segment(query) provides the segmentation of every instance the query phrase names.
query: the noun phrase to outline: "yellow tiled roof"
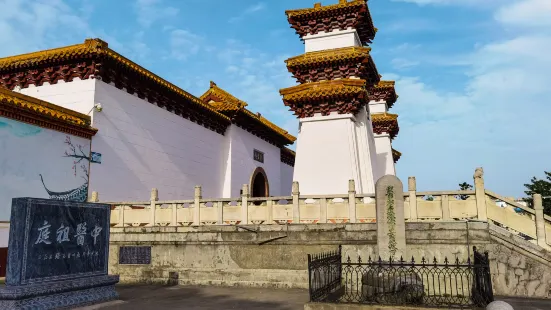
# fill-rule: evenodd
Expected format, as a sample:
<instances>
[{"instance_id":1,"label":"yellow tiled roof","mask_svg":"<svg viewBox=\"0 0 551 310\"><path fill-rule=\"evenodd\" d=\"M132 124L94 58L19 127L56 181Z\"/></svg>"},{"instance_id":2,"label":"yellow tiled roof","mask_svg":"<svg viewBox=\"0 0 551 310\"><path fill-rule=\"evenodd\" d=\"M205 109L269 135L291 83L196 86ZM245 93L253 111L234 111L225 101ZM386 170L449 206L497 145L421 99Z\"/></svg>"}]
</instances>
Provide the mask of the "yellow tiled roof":
<instances>
[{"instance_id":1,"label":"yellow tiled roof","mask_svg":"<svg viewBox=\"0 0 551 310\"><path fill-rule=\"evenodd\" d=\"M215 101L215 103L219 105L221 109L225 110L236 109L249 105L245 102L240 100L232 95L226 91L217 86L213 81L211 81L209 90L199 97L205 103L205 99L211 95L219 99L221 101Z\"/></svg>"},{"instance_id":2,"label":"yellow tiled roof","mask_svg":"<svg viewBox=\"0 0 551 310\"><path fill-rule=\"evenodd\" d=\"M387 113L379 113L371 115L372 121L373 122L377 122L388 121L397 120L398 116L397 114Z\"/></svg>"},{"instance_id":3,"label":"yellow tiled roof","mask_svg":"<svg viewBox=\"0 0 551 310\"><path fill-rule=\"evenodd\" d=\"M85 127L89 127L91 123L91 119L90 116L79 113L35 98L0 87L0 102L5 102L10 103L19 107L33 112L38 114L42 114L51 117L69 124Z\"/></svg>"},{"instance_id":4,"label":"yellow tiled roof","mask_svg":"<svg viewBox=\"0 0 551 310\"><path fill-rule=\"evenodd\" d=\"M208 101L212 108L218 111L241 111L248 116L259 121L271 130L292 142L296 141L296 137L292 136L285 130L274 124L264 117L257 113L256 114L245 108L249 104L235 97L228 92L218 87L215 83L211 81L209 90L207 90L204 94L200 96L201 100ZM212 96L219 100L208 100Z\"/></svg>"},{"instance_id":5,"label":"yellow tiled roof","mask_svg":"<svg viewBox=\"0 0 551 310\"><path fill-rule=\"evenodd\" d=\"M363 57L370 57L371 48L367 47L346 47L344 48L340 48L306 53L301 55L290 58L285 61L288 67L306 66L308 65L345 60L353 59Z\"/></svg>"},{"instance_id":6,"label":"yellow tiled roof","mask_svg":"<svg viewBox=\"0 0 551 310\"><path fill-rule=\"evenodd\" d=\"M378 84L373 87L375 88L395 88L395 81L385 81L381 80Z\"/></svg>"},{"instance_id":7,"label":"yellow tiled roof","mask_svg":"<svg viewBox=\"0 0 551 310\"><path fill-rule=\"evenodd\" d=\"M344 0L339 0L340 3L323 6L319 3L315 3L313 8L298 9L292 10L286 10L285 13L288 18L295 17L299 17L312 14L321 13L327 13L345 8L350 8L355 7L362 6L366 4L366 0L354 0L350 1Z\"/></svg>"},{"instance_id":8,"label":"yellow tiled roof","mask_svg":"<svg viewBox=\"0 0 551 310\"><path fill-rule=\"evenodd\" d=\"M318 82L307 83L279 90L285 101L297 101L307 99L317 99L325 97L343 95L359 94L366 91L365 86L365 80L359 79L341 79L337 80L326 80Z\"/></svg>"},{"instance_id":9,"label":"yellow tiled roof","mask_svg":"<svg viewBox=\"0 0 551 310\"><path fill-rule=\"evenodd\" d=\"M156 83L167 88L195 104L205 107L218 116L225 119L230 119L228 117L214 110L207 104L180 88L128 59L109 48L107 43L99 39L86 39L84 43L58 48L30 53L2 58L0 58L0 70L16 69L39 65L43 63L47 63L51 61L85 57L86 56L96 55L110 58L134 71L145 78L152 80Z\"/></svg>"}]
</instances>

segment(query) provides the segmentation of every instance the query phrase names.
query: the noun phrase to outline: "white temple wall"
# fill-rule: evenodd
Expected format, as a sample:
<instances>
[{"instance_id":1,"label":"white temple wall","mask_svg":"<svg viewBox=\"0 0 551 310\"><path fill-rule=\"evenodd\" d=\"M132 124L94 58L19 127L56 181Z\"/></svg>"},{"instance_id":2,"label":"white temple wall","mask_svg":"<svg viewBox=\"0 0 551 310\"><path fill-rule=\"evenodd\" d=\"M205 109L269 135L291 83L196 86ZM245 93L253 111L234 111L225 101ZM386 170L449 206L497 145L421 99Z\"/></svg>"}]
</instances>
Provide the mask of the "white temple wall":
<instances>
[{"instance_id":1,"label":"white temple wall","mask_svg":"<svg viewBox=\"0 0 551 310\"><path fill-rule=\"evenodd\" d=\"M281 180L281 186L280 190L281 196L290 196L292 191L293 174L294 168L295 167L290 166L286 163L280 162Z\"/></svg>"},{"instance_id":2,"label":"white temple wall","mask_svg":"<svg viewBox=\"0 0 551 310\"><path fill-rule=\"evenodd\" d=\"M73 154L71 150L71 145L75 147L78 156L81 151L89 157L90 151L90 140L6 118L0 117L0 221L9 221L11 212L11 199L17 197L50 198L45 186L51 191L60 192L72 190L88 184L86 174L89 169L89 162L83 159L80 163L74 164L78 159L64 156L66 151L69 155ZM40 174L44 178L45 187L41 181ZM83 197L84 202L88 197Z\"/></svg>"},{"instance_id":3,"label":"white temple wall","mask_svg":"<svg viewBox=\"0 0 551 310\"><path fill-rule=\"evenodd\" d=\"M45 83L41 86L30 85L28 88L24 88L20 90L16 89L14 91L49 102L62 107L87 115L91 115L91 111L94 105L94 96L96 81L98 80L92 79L81 80L76 78L71 82L58 81L56 84Z\"/></svg>"},{"instance_id":4,"label":"white temple wall","mask_svg":"<svg viewBox=\"0 0 551 310\"><path fill-rule=\"evenodd\" d=\"M354 46L362 46L361 42L357 33L355 29L349 29L343 30L337 29L330 32L323 31L313 35L309 34L303 37L305 46L305 52L311 52L325 50L330 49L347 47Z\"/></svg>"},{"instance_id":5,"label":"white temple wall","mask_svg":"<svg viewBox=\"0 0 551 310\"><path fill-rule=\"evenodd\" d=\"M386 175L396 175L395 169L395 165L392 154L392 149L390 136L385 133L383 134L375 134L375 143L377 154L378 167L381 169L379 173L379 177Z\"/></svg>"},{"instance_id":6,"label":"white temple wall","mask_svg":"<svg viewBox=\"0 0 551 310\"><path fill-rule=\"evenodd\" d=\"M195 185L202 185L204 197L220 197L222 193L224 169L224 136L216 133L179 116L106 83L97 80L96 87L95 102L101 103L103 108L101 112L94 112L94 125L99 131L93 139L92 147L94 151L102 154L102 164L93 164L90 189L99 192L101 201L140 200L149 200L151 188L158 188L160 199L189 199L193 197Z\"/></svg>"},{"instance_id":7,"label":"white temple wall","mask_svg":"<svg viewBox=\"0 0 551 310\"><path fill-rule=\"evenodd\" d=\"M237 126L231 125L229 130L226 132L226 136L231 142L231 151L230 155L231 161L231 183L229 192L231 196L225 196L226 198L233 197L239 197L243 184L248 184L251 191L251 178L253 173L257 167L262 167L267 175L269 187L269 194L272 196L277 196L281 194L281 182L280 149L256 136ZM264 163L254 160L254 149L264 153ZM225 190L228 187L224 186Z\"/></svg>"}]
</instances>

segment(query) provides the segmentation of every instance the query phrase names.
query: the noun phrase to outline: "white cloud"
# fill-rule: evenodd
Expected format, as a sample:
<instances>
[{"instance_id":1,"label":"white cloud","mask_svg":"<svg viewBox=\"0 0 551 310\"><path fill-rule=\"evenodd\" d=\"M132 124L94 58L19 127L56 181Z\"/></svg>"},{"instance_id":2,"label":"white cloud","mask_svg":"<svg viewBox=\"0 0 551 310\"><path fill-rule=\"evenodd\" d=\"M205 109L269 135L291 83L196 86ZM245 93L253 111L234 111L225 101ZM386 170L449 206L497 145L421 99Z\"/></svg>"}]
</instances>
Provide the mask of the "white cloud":
<instances>
[{"instance_id":1,"label":"white cloud","mask_svg":"<svg viewBox=\"0 0 551 310\"><path fill-rule=\"evenodd\" d=\"M551 0L523 0L525 1L518 2L508 6L502 7L496 14L496 19L502 23L516 26L527 27L551 27Z\"/></svg>"},{"instance_id":2,"label":"white cloud","mask_svg":"<svg viewBox=\"0 0 551 310\"><path fill-rule=\"evenodd\" d=\"M395 58L391 60L391 62L392 66L396 69L399 70L411 68L416 66L419 65L420 62L418 61L414 61L403 58Z\"/></svg>"},{"instance_id":3,"label":"white cloud","mask_svg":"<svg viewBox=\"0 0 551 310\"><path fill-rule=\"evenodd\" d=\"M164 5L162 0L138 0L135 4L135 8L138 20L141 25L145 27L150 27L154 23L158 21L162 21L168 18L174 17L179 14L179 9L171 6Z\"/></svg>"},{"instance_id":4,"label":"white cloud","mask_svg":"<svg viewBox=\"0 0 551 310\"><path fill-rule=\"evenodd\" d=\"M242 13L237 16L230 18L229 21L230 23L234 23L239 21L246 17L247 16L263 10L264 10L266 6L265 3L260 2L245 9Z\"/></svg>"},{"instance_id":5,"label":"white cloud","mask_svg":"<svg viewBox=\"0 0 551 310\"><path fill-rule=\"evenodd\" d=\"M203 45L204 39L202 36L195 34L188 30L180 29L175 29L170 32L170 37L171 57L175 58L175 59L184 61L188 59L189 56L196 55L199 51Z\"/></svg>"}]
</instances>

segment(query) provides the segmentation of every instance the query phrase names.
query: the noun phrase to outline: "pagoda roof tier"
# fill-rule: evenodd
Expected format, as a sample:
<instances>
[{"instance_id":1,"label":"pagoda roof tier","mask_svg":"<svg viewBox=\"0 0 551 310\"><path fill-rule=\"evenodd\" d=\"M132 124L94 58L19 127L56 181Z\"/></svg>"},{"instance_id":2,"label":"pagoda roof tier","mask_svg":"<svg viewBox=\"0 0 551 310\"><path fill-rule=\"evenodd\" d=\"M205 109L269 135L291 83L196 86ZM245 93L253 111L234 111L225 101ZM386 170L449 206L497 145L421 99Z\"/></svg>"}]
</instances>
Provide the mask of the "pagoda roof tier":
<instances>
[{"instance_id":1,"label":"pagoda roof tier","mask_svg":"<svg viewBox=\"0 0 551 310\"><path fill-rule=\"evenodd\" d=\"M69 82L76 78L85 79L95 78L100 79L106 83L112 83L115 87L122 89L160 107L164 107L169 111L218 133L222 135L231 122L229 118L213 109L198 98L140 66L109 48L107 43L99 39L87 39L84 43L53 49L4 58L0 58L0 85L9 89L13 89L17 86L25 88L31 85L41 86L45 82L55 84L61 80Z\"/></svg>"},{"instance_id":2,"label":"pagoda roof tier","mask_svg":"<svg viewBox=\"0 0 551 310\"><path fill-rule=\"evenodd\" d=\"M378 101L383 100L386 102L388 109L392 108L392 107L397 100L399 96L395 93L395 81L384 81L380 80L379 83L369 89L369 101Z\"/></svg>"},{"instance_id":3,"label":"pagoda roof tier","mask_svg":"<svg viewBox=\"0 0 551 310\"><path fill-rule=\"evenodd\" d=\"M399 131L398 120L397 121L398 116L397 114L385 113L375 114L371 115L373 131L374 133L379 134L387 133L390 135L391 139L395 138Z\"/></svg>"},{"instance_id":4,"label":"pagoda roof tier","mask_svg":"<svg viewBox=\"0 0 551 310\"><path fill-rule=\"evenodd\" d=\"M285 130L274 124L264 117L259 113L256 114L245 108L248 104L232 95L228 92L217 86L217 84L211 81L210 87L200 98L204 103L208 104L213 109L225 115L231 119L234 124L250 132L275 145L281 146L293 143L297 139Z\"/></svg>"},{"instance_id":5,"label":"pagoda roof tier","mask_svg":"<svg viewBox=\"0 0 551 310\"><path fill-rule=\"evenodd\" d=\"M401 157L402 155L402 153L392 148L392 154L394 163L397 163Z\"/></svg>"},{"instance_id":6,"label":"pagoda roof tier","mask_svg":"<svg viewBox=\"0 0 551 310\"><path fill-rule=\"evenodd\" d=\"M365 86L365 80L357 79L341 79L337 80L332 80L308 83L280 90L280 93L283 97L284 104L289 107L294 114L301 118L314 116L315 112L324 115L328 115L332 112L336 111L340 114L351 113L355 114L363 106L368 103L368 95Z\"/></svg>"},{"instance_id":7,"label":"pagoda roof tier","mask_svg":"<svg viewBox=\"0 0 551 310\"><path fill-rule=\"evenodd\" d=\"M324 80L330 80L338 78L344 78L357 77L366 80L368 85L372 85L376 84L381 80L374 62L370 54L371 48L367 47L346 47L341 48L312 52L290 58L285 61L288 69L300 83L313 82Z\"/></svg>"},{"instance_id":8,"label":"pagoda roof tier","mask_svg":"<svg viewBox=\"0 0 551 310\"><path fill-rule=\"evenodd\" d=\"M280 156L281 162L286 164L292 167L294 167L296 154L294 151L286 147L282 148L281 147Z\"/></svg>"},{"instance_id":9,"label":"pagoda roof tier","mask_svg":"<svg viewBox=\"0 0 551 310\"><path fill-rule=\"evenodd\" d=\"M35 98L0 87L0 116L31 124L37 126L89 139L96 134L97 129L91 127L91 117Z\"/></svg>"},{"instance_id":10,"label":"pagoda roof tier","mask_svg":"<svg viewBox=\"0 0 551 310\"><path fill-rule=\"evenodd\" d=\"M287 10L286 14L291 27L295 29L297 34L302 38L308 34L313 35L322 32L329 32L337 29L344 30L350 28L355 28L363 45L370 43L374 38L377 31L373 24L372 18L368 9L367 0L339 0L338 4L322 6L321 3L316 3L313 8L291 10Z\"/></svg>"}]
</instances>

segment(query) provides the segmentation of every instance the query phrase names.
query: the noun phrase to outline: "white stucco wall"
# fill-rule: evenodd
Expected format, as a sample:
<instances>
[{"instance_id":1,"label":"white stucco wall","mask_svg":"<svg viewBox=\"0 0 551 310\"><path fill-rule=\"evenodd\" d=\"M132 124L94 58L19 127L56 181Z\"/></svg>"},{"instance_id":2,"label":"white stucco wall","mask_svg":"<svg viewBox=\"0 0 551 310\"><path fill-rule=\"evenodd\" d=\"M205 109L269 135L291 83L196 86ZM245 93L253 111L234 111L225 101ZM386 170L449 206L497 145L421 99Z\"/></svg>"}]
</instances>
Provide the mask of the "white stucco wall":
<instances>
[{"instance_id":1,"label":"white stucco wall","mask_svg":"<svg viewBox=\"0 0 551 310\"><path fill-rule=\"evenodd\" d=\"M277 147L232 124L226 133L226 138L230 140L231 145L230 150L231 176L228 180L231 180L230 184L225 186L231 196L224 197L239 197L240 190L244 184L250 184L252 175L257 167L262 167L265 171L268 178L269 188L269 193L272 197L281 195L281 182L280 149ZM253 160L254 149L264 153L264 163Z\"/></svg>"},{"instance_id":2,"label":"white stucco wall","mask_svg":"<svg viewBox=\"0 0 551 310\"><path fill-rule=\"evenodd\" d=\"M371 114L382 113L384 113L388 111L386 103L384 100L379 100L381 101L370 101L369 104L369 109Z\"/></svg>"},{"instance_id":3,"label":"white stucco wall","mask_svg":"<svg viewBox=\"0 0 551 310\"><path fill-rule=\"evenodd\" d=\"M45 184L50 191L61 192L75 189L86 184L86 172L80 167L83 163L86 169L90 169L88 161L84 160L74 165L75 158L65 157L65 152L71 153L70 147L66 142L68 137L78 153L80 147L84 153L90 155L90 140L47 129L5 118L0 117L0 221L9 221L11 210L11 198L18 197L50 198L42 183L39 174L43 176Z\"/></svg>"},{"instance_id":4,"label":"white stucco wall","mask_svg":"<svg viewBox=\"0 0 551 310\"><path fill-rule=\"evenodd\" d=\"M385 133L381 134L375 134L375 144L377 153L377 157L379 172L379 177L386 175L396 175L395 168L394 159L393 161L391 142L389 134Z\"/></svg>"},{"instance_id":5,"label":"white stucco wall","mask_svg":"<svg viewBox=\"0 0 551 310\"><path fill-rule=\"evenodd\" d=\"M281 192L281 196L290 196L292 192L292 188L293 176L294 167L288 165L282 162L280 162L281 180L281 186L280 190Z\"/></svg>"},{"instance_id":6,"label":"white stucco wall","mask_svg":"<svg viewBox=\"0 0 551 310\"><path fill-rule=\"evenodd\" d=\"M92 115L91 110L94 105L94 96L96 81L95 79L79 80L81 79L77 78L71 82L65 83L64 81L60 81L56 84L50 85L49 83L45 83L41 86L37 86L31 85L27 88L19 90L19 92L54 104L72 110L88 115Z\"/></svg>"},{"instance_id":7,"label":"white stucco wall","mask_svg":"<svg viewBox=\"0 0 551 310\"><path fill-rule=\"evenodd\" d=\"M106 83L97 80L96 85L95 102L102 103L103 112L94 112L94 125L99 131L93 139L93 151L102 153L102 163L94 165L89 189L99 192L100 200L106 201L135 200L149 200L151 188L158 188L160 199L188 199L193 197L194 185L202 185L204 197L218 197L222 196L224 161L224 141L225 137L179 116Z\"/></svg>"},{"instance_id":8,"label":"white stucco wall","mask_svg":"<svg viewBox=\"0 0 551 310\"><path fill-rule=\"evenodd\" d=\"M305 52L311 52L324 50L338 48L353 46L362 46L362 45L356 30L354 29L348 29L344 30L336 29L330 32L320 32L316 34L312 35L308 34L303 37L305 46Z\"/></svg>"}]
</instances>

